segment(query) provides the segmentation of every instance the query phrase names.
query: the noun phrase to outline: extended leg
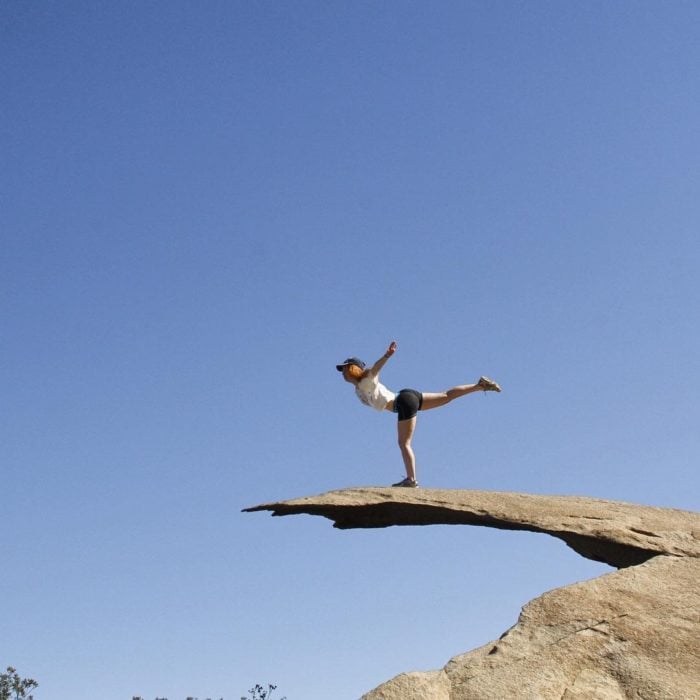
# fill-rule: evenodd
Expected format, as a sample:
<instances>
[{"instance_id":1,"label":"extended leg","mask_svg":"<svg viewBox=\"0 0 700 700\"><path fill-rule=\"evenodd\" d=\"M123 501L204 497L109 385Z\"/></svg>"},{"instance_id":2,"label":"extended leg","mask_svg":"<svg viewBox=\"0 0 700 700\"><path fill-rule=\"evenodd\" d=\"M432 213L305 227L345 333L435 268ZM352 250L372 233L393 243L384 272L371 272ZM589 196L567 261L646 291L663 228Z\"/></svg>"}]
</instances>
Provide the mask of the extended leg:
<instances>
[{"instance_id":1,"label":"extended leg","mask_svg":"<svg viewBox=\"0 0 700 700\"><path fill-rule=\"evenodd\" d=\"M444 392L434 393L423 393L423 402L421 410L428 410L445 405L457 398L476 392L484 391L484 388L478 384L474 384L462 385L451 388Z\"/></svg>"},{"instance_id":2,"label":"extended leg","mask_svg":"<svg viewBox=\"0 0 700 700\"><path fill-rule=\"evenodd\" d=\"M486 391L500 392L501 388L497 383L487 377L481 376L477 383L457 386L450 389L444 392L434 393L423 393L423 399L422 410L428 410L445 405L455 399L475 392Z\"/></svg>"}]
</instances>

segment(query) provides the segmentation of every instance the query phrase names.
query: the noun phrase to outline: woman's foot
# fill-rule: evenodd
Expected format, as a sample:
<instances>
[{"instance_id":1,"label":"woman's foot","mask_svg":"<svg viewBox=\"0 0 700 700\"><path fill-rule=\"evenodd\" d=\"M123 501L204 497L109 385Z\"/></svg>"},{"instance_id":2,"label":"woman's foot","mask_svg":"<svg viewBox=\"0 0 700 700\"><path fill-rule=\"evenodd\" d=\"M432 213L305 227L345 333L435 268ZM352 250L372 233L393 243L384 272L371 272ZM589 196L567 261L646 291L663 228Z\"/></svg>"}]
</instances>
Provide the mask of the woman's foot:
<instances>
[{"instance_id":1,"label":"woman's foot","mask_svg":"<svg viewBox=\"0 0 700 700\"><path fill-rule=\"evenodd\" d=\"M487 377L482 376L477 383L478 386L482 388L483 391L490 391L501 392L501 387L495 382Z\"/></svg>"},{"instance_id":2,"label":"woman's foot","mask_svg":"<svg viewBox=\"0 0 700 700\"><path fill-rule=\"evenodd\" d=\"M392 484L393 487L405 487L414 488L418 487L418 482L414 479L408 478L408 477L397 483Z\"/></svg>"}]
</instances>

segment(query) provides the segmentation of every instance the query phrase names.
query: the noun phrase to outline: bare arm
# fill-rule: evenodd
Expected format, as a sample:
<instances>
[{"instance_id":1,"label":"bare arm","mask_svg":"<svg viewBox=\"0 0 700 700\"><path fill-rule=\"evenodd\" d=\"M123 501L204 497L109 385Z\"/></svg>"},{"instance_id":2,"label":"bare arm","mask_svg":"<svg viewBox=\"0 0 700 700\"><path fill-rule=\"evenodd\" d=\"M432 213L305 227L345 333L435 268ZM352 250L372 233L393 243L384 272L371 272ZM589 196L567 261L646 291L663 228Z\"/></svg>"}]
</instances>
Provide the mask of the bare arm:
<instances>
[{"instance_id":1,"label":"bare arm","mask_svg":"<svg viewBox=\"0 0 700 700\"><path fill-rule=\"evenodd\" d=\"M376 361L374 365L370 368L369 373L372 376L378 376L381 370L384 366L388 359L395 353L397 346L396 342L392 341L388 348L386 352L380 359Z\"/></svg>"}]
</instances>

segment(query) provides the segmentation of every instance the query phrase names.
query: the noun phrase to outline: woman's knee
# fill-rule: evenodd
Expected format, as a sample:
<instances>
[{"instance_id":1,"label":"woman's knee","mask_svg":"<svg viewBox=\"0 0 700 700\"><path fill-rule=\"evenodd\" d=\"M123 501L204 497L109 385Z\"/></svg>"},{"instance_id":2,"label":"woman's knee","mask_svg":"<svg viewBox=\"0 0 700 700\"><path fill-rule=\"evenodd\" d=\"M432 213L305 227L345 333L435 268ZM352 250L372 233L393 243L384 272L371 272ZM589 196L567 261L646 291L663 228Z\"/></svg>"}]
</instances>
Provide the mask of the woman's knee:
<instances>
[{"instance_id":1,"label":"woman's knee","mask_svg":"<svg viewBox=\"0 0 700 700\"><path fill-rule=\"evenodd\" d=\"M405 448L410 448L411 440L413 436L416 423L416 418L414 415L412 418L405 420L400 420L397 425L398 431L398 435L397 435L399 447L403 450Z\"/></svg>"}]
</instances>

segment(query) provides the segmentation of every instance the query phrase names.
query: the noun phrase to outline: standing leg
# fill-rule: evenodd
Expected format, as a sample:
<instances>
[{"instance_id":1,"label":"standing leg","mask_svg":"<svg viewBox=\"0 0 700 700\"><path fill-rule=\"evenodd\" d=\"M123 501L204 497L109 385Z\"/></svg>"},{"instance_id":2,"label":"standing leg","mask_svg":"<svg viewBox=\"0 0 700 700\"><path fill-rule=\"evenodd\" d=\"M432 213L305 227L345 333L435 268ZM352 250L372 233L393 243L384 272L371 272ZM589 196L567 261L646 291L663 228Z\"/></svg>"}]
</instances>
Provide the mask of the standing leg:
<instances>
[{"instance_id":1,"label":"standing leg","mask_svg":"<svg viewBox=\"0 0 700 700\"><path fill-rule=\"evenodd\" d=\"M411 417L413 418L398 421L398 441L405 467L407 478L416 483L416 471L415 456L412 448L411 443L417 420L416 416Z\"/></svg>"}]
</instances>

